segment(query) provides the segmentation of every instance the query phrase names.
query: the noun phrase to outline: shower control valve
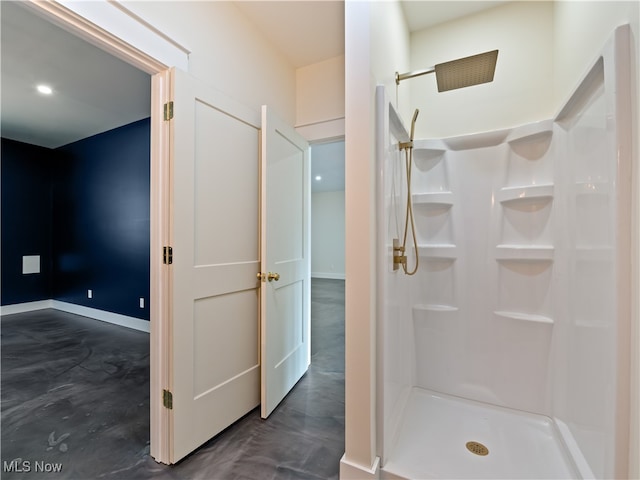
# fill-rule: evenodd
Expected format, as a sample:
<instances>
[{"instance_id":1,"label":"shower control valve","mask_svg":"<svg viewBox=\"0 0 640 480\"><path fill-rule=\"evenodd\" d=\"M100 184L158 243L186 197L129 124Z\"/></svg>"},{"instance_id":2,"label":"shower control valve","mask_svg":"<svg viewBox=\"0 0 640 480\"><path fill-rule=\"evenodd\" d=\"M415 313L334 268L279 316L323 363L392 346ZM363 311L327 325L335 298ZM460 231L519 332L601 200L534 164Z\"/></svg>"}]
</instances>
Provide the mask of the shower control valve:
<instances>
[{"instance_id":1,"label":"shower control valve","mask_svg":"<svg viewBox=\"0 0 640 480\"><path fill-rule=\"evenodd\" d=\"M394 271L398 270L401 265L406 265L407 261L406 255L404 255L405 247L401 245L399 239L393 239L393 269Z\"/></svg>"}]
</instances>

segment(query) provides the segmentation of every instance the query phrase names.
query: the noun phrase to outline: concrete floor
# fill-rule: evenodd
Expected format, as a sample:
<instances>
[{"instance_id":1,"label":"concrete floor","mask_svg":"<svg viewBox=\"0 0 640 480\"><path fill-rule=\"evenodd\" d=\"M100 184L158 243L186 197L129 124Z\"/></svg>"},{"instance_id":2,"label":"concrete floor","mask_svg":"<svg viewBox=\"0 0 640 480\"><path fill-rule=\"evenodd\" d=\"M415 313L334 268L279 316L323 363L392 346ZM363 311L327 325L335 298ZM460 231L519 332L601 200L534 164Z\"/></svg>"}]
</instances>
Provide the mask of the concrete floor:
<instances>
[{"instance_id":1,"label":"concrete floor","mask_svg":"<svg viewBox=\"0 0 640 480\"><path fill-rule=\"evenodd\" d=\"M259 409L254 410L178 464L167 466L156 463L149 455L149 339L148 334L53 310L3 316L1 323L2 344L1 415L2 424L1 453L3 479L148 479L337 479L340 459L344 451L344 280L313 279L312 287L312 364L309 370L267 421L260 420ZM22 471L11 471L10 461L17 459Z\"/></svg>"}]
</instances>

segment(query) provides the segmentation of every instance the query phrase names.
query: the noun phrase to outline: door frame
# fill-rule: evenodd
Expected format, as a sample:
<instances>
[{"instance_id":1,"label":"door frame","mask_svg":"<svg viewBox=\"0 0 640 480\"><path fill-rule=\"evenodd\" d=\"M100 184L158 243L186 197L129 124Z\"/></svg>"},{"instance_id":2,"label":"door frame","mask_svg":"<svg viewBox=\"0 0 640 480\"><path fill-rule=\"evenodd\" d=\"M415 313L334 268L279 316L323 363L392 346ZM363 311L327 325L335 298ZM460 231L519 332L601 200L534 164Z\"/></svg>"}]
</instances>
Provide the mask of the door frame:
<instances>
[{"instance_id":1,"label":"door frame","mask_svg":"<svg viewBox=\"0 0 640 480\"><path fill-rule=\"evenodd\" d=\"M108 0L100 0L89 2L70 2L66 0L43 2L28 0L21 4L38 15L128 63L151 75L150 202L150 299L150 454L158 462L169 464L169 434L170 424L169 411L163 406L161 391L169 385L169 356L162 353L169 351L170 340L169 333L171 277L162 262L162 245L171 245L170 230L173 214L170 203L171 179L169 141L169 123L164 121L164 104L170 100L170 68L175 67L188 71L188 50L154 28L122 5Z\"/></svg>"}]
</instances>

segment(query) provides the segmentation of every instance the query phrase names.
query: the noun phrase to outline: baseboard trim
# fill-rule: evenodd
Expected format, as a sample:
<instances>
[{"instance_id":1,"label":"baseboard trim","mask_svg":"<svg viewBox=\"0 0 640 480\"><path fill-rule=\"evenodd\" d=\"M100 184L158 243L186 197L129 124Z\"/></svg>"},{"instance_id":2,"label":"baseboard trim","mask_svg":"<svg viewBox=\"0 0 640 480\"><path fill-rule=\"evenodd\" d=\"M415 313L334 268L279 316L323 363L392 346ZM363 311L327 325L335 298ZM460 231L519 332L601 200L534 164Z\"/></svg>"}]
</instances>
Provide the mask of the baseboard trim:
<instances>
[{"instance_id":1,"label":"baseboard trim","mask_svg":"<svg viewBox=\"0 0 640 480\"><path fill-rule=\"evenodd\" d=\"M53 308L52 304L52 300L43 300L41 301L36 301L10 305L5 305L0 307L0 315L8 315L27 312L40 310L49 308Z\"/></svg>"},{"instance_id":2,"label":"baseboard trim","mask_svg":"<svg viewBox=\"0 0 640 480\"><path fill-rule=\"evenodd\" d=\"M369 479L374 480L380 478L380 457L375 457L373 464L369 467L362 466L351 462L346 459L346 454L344 454L340 461L340 480L362 480Z\"/></svg>"},{"instance_id":3,"label":"baseboard trim","mask_svg":"<svg viewBox=\"0 0 640 480\"><path fill-rule=\"evenodd\" d=\"M139 319L115 313L69 303L53 300L52 303L52 308L71 313L118 325L148 333L150 332L150 321Z\"/></svg>"},{"instance_id":4,"label":"baseboard trim","mask_svg":"<svg viewBox=\"0 0 640 480\"><path fill-rule=\"evenodd\" d=\"M10 305L0 307L0 315L8 315L18 313L22 313L50 308L91 318L97 320L121 326L148 333L150 333L150 321L140 319L115 313L50 299L51 300L47 300Z\"/></svg>"},{"instance_id":5,"label":"baseboard trim","mask_svg":"<svg viewBox=\"0 0 640 480\"><path fill-rule=\"evenodd\" d=\"M343 273L328 273L312 272L311 275L312 278L328 279L345 280L347 276Z\"/></svg>"}]
</instances>

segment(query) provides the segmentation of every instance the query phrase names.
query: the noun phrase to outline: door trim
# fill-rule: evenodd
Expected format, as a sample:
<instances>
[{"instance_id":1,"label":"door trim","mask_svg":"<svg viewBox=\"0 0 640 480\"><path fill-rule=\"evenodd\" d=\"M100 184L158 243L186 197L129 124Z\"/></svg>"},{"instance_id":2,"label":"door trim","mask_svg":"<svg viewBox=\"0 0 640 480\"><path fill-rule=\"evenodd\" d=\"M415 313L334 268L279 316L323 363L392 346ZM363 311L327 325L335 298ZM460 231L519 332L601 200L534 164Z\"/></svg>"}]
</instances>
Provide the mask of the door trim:
<instances>
[{"instance_id":1,"label":"door trim","mask_svg":"<svg viewBox=\"0 0 640 480\"><path fill-rule=\"evenodd\" d=\"M168 269L162 264L162 245L170 245L170 230L172 215L170 204L170 189L169 126L163 119L163 106L170 96L169 69L176 66L188 71L188 51L116 2L101 0L90 2L45 2L30 0L21 3L28 9L81 38L147 73L152 75L151 102L150 215L150 389L150 454L158 462L169 464L169 414L162 402L162 389L169 385L168 350L169 346L170 280ZM137 35L130 35L132 28Z\"/></svg>"},{"instance_id":2,"label":"door trim","mask_svg":"<svg viewBox=\"0 0 640 480\"><path fill-rule=\"evenodd\" d=\"M115 1L103 0L96 0L89 2L82 2L63 0L45 2L34 0L28 0L20 4L51 22L128 63L152 75L173 67L187 70L189 50L156 29L122 5Z\"/></svg>"}]
</instances>

